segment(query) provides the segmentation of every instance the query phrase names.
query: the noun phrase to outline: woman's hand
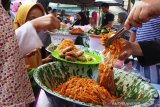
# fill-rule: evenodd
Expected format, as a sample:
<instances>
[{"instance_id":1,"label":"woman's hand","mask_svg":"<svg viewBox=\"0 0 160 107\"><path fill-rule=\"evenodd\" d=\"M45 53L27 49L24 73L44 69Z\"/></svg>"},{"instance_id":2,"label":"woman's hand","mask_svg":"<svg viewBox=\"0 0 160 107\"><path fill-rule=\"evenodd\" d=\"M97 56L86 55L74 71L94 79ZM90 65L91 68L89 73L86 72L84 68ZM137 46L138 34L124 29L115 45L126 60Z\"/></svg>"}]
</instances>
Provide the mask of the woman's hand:
<instances>
[{"instance_id":1,"label":"woman's hand","mask_svg":"<svg viewBox=\"0 0 160 107\"><path fill-rule=\"evenodd\" d=\"M143 56L143 53L140 46L137 42L130 42L126 40L122 40L124 41L124 45L122 47L122 53L119 57L120 60L124 60L130 56L132 55L137 56Z\"/></svg>"},{"instance_id":2,"label":"woman's hand","mask_svg":"<svg viewBox=\"0 0 160 107\"><path fill-rule=\"evenodd\" d=\"M37 32L51 30L55 29L59 29L60 27L60 23L59 19L58 19L54 16L50 14L49 15L43 16L35 19L31 21L31 22L35 28Z\"/></svg>"},{"instance_id":3,"label":"woman's hand","mask_svg":"<svg viewBox=\"0 0 160 107\"><path fill-rule=\"evenodd\" d=\"M127 29L128 29L132 26L130 25L137 27L139 27L143 25L141 24L148 21L152 18L154 18L160 16L160 0L144 0L137 2L132 9L125 23L126 30Z\"/></svg>"},{"instance_id":4,"label":"woman's hand","mask_svg":"<svg viewBox=\"0 0 160 107\"><path fill-rule=\"evenodd\" d=\"M49 62L53 60L53 57L50 55L44 59L42 59L42 63L44 64Z\"/></svg>"}]
</instances>

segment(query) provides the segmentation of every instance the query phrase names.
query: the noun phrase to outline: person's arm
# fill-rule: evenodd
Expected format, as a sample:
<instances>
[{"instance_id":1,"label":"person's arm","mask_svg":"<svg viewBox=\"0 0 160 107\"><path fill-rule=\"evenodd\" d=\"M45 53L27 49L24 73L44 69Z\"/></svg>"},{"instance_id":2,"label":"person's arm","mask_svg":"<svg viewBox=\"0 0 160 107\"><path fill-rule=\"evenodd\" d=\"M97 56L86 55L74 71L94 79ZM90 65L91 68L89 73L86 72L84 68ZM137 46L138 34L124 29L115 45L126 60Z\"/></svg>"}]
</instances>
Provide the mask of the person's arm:
<instances>
[{"instance_id":1,"label":"person's arm","mask_svg":"<svg viewBox=\"0 0 160 107\"><path fill-rule=\"evenodd\" d=\"M143 54L144 55L140 57L136 57L138 58L138 60L142 66L147 66L152 65L158 63L160 63L160 40L156 40L154 41L147 41L139 42L139 44L142 50Z\"/></svg>"},{"instance_id":2,"label":"person's arm","mask_svg":"<svg viewBox=\"0 0 160 107\"><path fill-rule=\"evenodd\" d=\"M121 50L121 55L119 57L120 60L124 60L128 58L128 57L132 55L137 56L143 56L143 53L141 48L139 44L140 43L134 42L130 42L124 39L122 39L124 44L122 45Z\"/></svg>"},{"instance_id":3,"label":"person's arm","mask_svg":"<svg viewBox=\"0 0 160 107\"><path fill-rule=\"evenodd\" d=\"M21 54L24 55L28 53L37 48L39 48L43 46L43 45L36 31L31 22L28 22L26 23L17 29L15 30L17 41L18 39L18 42Z\"/></svg>"},{"instance_id":4,"label":"person's arm","mask_svg":"<svg viewBox=\"0 0 160 107\"><path fill-rule=\"evenodd\" d=\"M38 32L50 30L57 29L61 28L60 27L60 21L54 16L50 14L49 15L43 16L35 19L31 21L26 23L19 28L15 30L16 34L16 38L17 38L20 49L21 54L24 55L30 52L34 49L36 48L40 48L42 45L42 43L37 33Z\"/></svg>"},{"instance_id":5,"label":"person's arm","mask_svg":"<svg viewBox=\"0 0 160 107\"><path fill-rule=\"evenodd\" d=\"M132 31L131 30L131 34L129 40L131 42L135 42L136 40L136 33Z\"/></svg>"},{"instance_id":6,"label":"person's arm","mask_svg":"<svg viewBox=\"0 0 160 107\"><path fill-rule=\"evenodd\" d=\"M120 60L123 60L127 58L131 55L135 56L139 59L138 60L142 66L147 66L155 64L160 62L160 40L147 41L137 42L129 42L125 40L122 41L124 41L124 45L122 47L122 53L119 57Z\"/></svg>"}]
</instances>

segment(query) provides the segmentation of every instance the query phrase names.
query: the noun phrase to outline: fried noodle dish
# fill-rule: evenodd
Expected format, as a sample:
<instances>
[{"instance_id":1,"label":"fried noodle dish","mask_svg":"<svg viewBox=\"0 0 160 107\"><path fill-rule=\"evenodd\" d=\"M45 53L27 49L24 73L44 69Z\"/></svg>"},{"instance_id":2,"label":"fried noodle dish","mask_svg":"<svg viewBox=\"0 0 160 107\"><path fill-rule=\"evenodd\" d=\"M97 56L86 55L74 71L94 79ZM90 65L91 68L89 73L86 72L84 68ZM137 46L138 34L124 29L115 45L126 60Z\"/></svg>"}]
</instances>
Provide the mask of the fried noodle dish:
<instances>
[{"instance_id":1,"label":"fried noodle dish","mask_svg":"<svg viewBox=\"0 0 160 107\"><path fill-rule=\"evenodd\" d=\"M105 87L112 95L115 95L114 78L113 67L117 58L119 57L121 53L122 47L124 44L123 40L119 39L114 40L109 47L106 47L107 43L106 45L106 43L107 39L113 35L114 34L110 32L110 33L102 35L101 42L102 45L105 46L105 48L103 52L103 59L104 59L103 63L99 65L98 74L99 79L99 83L100 85Z\"/></svg>"},{"instance_id":2,"label":"fried noodle dish","mask_svg":"<svg viewBox=\"0 0 160 107\"><path fill-rule=\"evenodd\" d=\"M98 105L105 105L106 103L106 99L109 98L107 99L111 99L113 98L109 92L103 87L102 87L95 81L91 79L85 78L76 77L72 77L71 79L70 77L70 80L58 86L59 87L52 89L56 92L62 95L78 101L89 103L90 103Z\"/></svg>"},{"instance_id":3,"label":"fried noodle dish","mask_svg":"<svg viewBox=\"0 0 160 107\"><path fill-rule=\"evenodd\" d=\"M121 50L123 43L124 42L119 39L113 41L109 47L107 49L107 46L103 52L103 55L104 59L103 63L99 65L98 72L98 83L95 81L91 79L85 78L76 77L72 77L66 82L62 84L61 84L55 88L52 90L62 95L81 102L89 103L97 105L107 105L107 99L109 99L113 101L116 99L122 99L116 96L115 95L114 77L113 68L115 61L121 53ZM111 33L106 34L102 35L101 41L101 45L106 46L106 42L108 38L113 34Z\"/></svg>"}]
</instances>

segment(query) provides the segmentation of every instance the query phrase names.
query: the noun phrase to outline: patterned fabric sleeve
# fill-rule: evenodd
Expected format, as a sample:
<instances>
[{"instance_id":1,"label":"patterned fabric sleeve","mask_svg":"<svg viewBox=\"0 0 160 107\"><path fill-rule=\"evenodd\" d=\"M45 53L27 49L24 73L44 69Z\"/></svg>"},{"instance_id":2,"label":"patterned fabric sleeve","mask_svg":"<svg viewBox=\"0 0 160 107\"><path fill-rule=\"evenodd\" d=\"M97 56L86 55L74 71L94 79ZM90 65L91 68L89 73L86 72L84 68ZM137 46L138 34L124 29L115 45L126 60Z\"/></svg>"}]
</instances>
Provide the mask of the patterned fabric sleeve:
<instances>
[{"instance_id":1,"label":"patterned fabric sleeve","mask_svg":"<svg viewBox=\"0 0 160 107\"><path fill-rule=\"evenodd\" d=\"M30 103L34 101L35 100L30 82L28 75L25 68L24 59L23 60L21 53L20 55L18 43L15 37L13 26L11 23L11 20L8 14L4 9L1 4L1 0L0 1L0 107L25 107L25 105Z\"/></svg>"}]
</instances>

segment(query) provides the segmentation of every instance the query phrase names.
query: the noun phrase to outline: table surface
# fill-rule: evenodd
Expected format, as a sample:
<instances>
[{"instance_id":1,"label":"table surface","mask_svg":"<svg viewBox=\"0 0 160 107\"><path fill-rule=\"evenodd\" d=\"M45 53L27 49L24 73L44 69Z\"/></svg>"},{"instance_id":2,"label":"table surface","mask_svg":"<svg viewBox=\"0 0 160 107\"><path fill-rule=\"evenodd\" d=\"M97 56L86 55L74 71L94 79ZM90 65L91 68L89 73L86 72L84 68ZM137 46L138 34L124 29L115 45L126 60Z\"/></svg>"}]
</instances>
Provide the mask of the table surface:
<instances>
[{"instance_id":1,"label":"table surface","mask_svg":"<svg viewBox=\"0 0 160 107\"><path fill-rule=\"evenodd\" d=\"M42 90L41 89L39 96L37 100L37 102L35 106L36 107L53 107L48 100L46 95L44 91ZM152 84L158 91L158 92L160 96L160 84Z\"/></svg>"}]
</instances>

